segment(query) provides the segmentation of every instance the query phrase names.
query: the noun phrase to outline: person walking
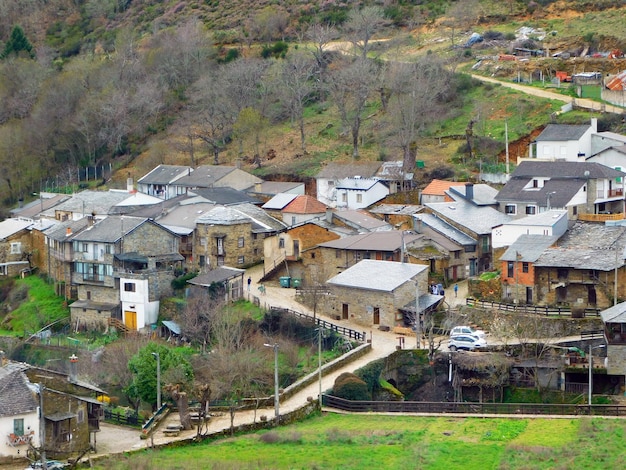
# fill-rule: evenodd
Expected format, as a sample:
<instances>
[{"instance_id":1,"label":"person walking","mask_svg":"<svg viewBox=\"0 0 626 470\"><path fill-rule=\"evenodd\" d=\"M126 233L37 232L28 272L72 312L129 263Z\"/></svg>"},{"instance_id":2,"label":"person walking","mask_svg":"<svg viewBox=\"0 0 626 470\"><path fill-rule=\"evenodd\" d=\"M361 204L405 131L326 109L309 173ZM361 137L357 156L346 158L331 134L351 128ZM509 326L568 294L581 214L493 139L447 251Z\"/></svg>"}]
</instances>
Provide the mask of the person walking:
<instances>
[{"instance_id":1,"label":"person walking","mask_svg":"<svg viewBox=\"0 0 626 470\"><path fill-rule=\"evenodd\" d=\"M458 292L458 284L455 283L454 287L454 291L455 297L456 299Z\"/></svg>"},{"instance_id":2,"label":"person walking","mask_svg":"<svg viewBox=\"0 0 626 470\"><path fill-rule=\"evenodd\" d=\"M249 275L247 282L247 287L249 293L251 289L251 286L252 280L250 276Z\"/></svg>"}]
</instances>

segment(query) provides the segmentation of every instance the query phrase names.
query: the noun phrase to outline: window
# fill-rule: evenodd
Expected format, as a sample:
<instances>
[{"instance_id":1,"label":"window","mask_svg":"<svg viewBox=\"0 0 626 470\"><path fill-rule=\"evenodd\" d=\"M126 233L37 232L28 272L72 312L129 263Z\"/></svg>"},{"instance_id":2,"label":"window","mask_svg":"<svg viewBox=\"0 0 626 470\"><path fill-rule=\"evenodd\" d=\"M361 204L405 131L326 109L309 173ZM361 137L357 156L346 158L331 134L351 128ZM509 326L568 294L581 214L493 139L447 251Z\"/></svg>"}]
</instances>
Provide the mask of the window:
<instances>
[{"instance_id":1,"label":"window","mask_svg":"<svg viewBox=\"0 0 626 470\"><path fill-rule=\"evenodd\" d=\"M336 248L335 253L336 258L340 258L341 256L341 250L337 249Z\"/></svg>"},{"instance_id":2,"label":"window","mask_svg":"<svg viewBox=\"0 0 626 470\"><path fill-rule=\"evenodd\" d=\"M257 234L255 233L252 234L252 239L255 240L257 239Z\"/></svg>"},{"instance_id":3,"label":"window","mask_svg":"<svg viewBox=\"0 0 626 470\"><path fill-rule=\"evenodd\" d=\"M87 300L91 300L91 291L87 291L86 294Z\"/></svg>"},{"instance_id":4,"label":"window","mask_svg":"<svg viewBox=\"0 0 626 470\"><path fill-rule=\"evenodd\" d=\"M532 187L535 188L539 188L539 181L535 179L533 179L532 182Z\"/></svg>"},{"instance_id":5,"label":"window","mask_svg":"<svg viewBox=\"0 0 626 470\"><path fill-rule=\"evenodd\" d=\"M88 243L83 243L82 246L82 252L88 252Z\"/></svg>"},{"instance_id":6,"label":"window","mask_svg":"<svg viewBox=\"0 0 626 470\"><path fill-rule=\"evenodd\" d=\"M106 244L108 245L105 245L105 253L107 254L111 254L111 248L112 248L110 244Z\"/></svg>"},{"instance_id":7,"label":"window","mask_svg":"<svg viewBox=\"0 0 626 470\"><path fill-rule=\"evenodd\" d=\"M20 254L21 252L21 242L12 242L10 248L10 253L13 254Z\"/></svg>"},{"instance_id":8,"label":"window","mask_svg":"<svg viewBox=\"0 0 626 470\"><path fill-rule=\"evenodd\" d=\"M0 265L0 275L6 276L7 274L8 276L7 266L5 265Z\"/></svg>"},{"instance_id":9,"label":"window","mask_svg":"<svg viewBox=\"0 0 626 470\"><path fill-rule=\"evenodd\" d=\"M507 264L507 277L509 278L513 278L514 276L514 262L512 261L508 261Z\"/></svg>"},{"instance_id":10,"label":"window","mask_svg":"<svg viewBox=\"0 0 626 470\"><path fill-rule=\"evenodd\" d=\"M79 409L78 411L77 409L77 423L79 423L79 424L84 422L84 411L83 409Z\"/></svg>"},{"instance_id":11,"label":"window","mask_svg":"<svg viewBox=\"0 0 626 470\"><path fill-rule=\"evenodd\" d=\"M296 216L292 216L291 219L291 225L295 225L297 223L296 218Z\"/></svg>"},{"instance_id":12,"label":"window","mask_svg":"<svg viewBox=\"0 0 626 470\"><path fill-rule=\"evenodd\" d=\"M536 214L536 206L526 206L526 214L528 215L532 215Z\"/></svg>"},{"instance_id":13,"label":"window","mask_svg":"<svg viewBox=\"0 0 626 470\"><path fill-rule=\"evenodd\" d=\"M14 424L13 422L14 428L13 432L16 436L20 436L24 435L24 421L23 417L18 419L14 419Z\"/></svg>"},{"instance_id":14,"label":"window","mask_svg":"<svg viewBox=\"0 0 626 470\"><path fill-rule=\"evenodd\" d=\"M200 240L200 245L203 246L207 246L207 238L205 237L201 237Z\"/></svg>"},{"instance_id":15,"label":"window","mask_svg":"<svg viewBox=\"0 0 626 470\"><path fill-rule=\"evenodd\" d=\"M573 216L577 215L577 206L573 206L572 209L572 215L575 215Z\"/></svg>"},{"instance_id":16,"label":"window","mask_svg":"<svg viewBox=\"0 0 626 470\"><path fill-rule=\"evenodd\" d=\"M217 259L217 265L219 266L223 266L225 262L224 257L222 256L218 256Z\"/></svg>"},{"instance_id":17,"label":"window","mask_svg":"<svg viewBox=\"0 0 626 470\"><path fill-rule=\"evenodd\" d=\"M238 248L240 248L244 247L244 237L239 237L238 240Z\"/></svg>"},{"instance_id":18,"label":"window","mask_svg":"<svg viewBox=\"0 0 626 470\"><path fill-rule=\"evenodd\" d=\"M136 287L135 283L130 282L128 283L124 283L124 291L127 292L134 292L136 291Z\"/></svg>"},{"instance_id":19,"label":"window","mask_svg":"<svg viewBox=\"0 0 626 470\"><path fill-rule=\"evenodd\" d=\"M244 256L239 256L238 259L238 264L244 264L245 261Z\"/></svg>"},{"instance_id":20,"label":"window","mask_svg":"<svg viewBox=\"0 0 626 470\"><path fill-rule=\"evenodd\" d=\"M516 205L512 204L507 204L505 207L505 214L511 215L515 215L516 213Z\"/></svg>"},{"instance_id":21,"label":"window","mask_svg":"<svg viewBox=\"0 0 626 470\"><path fill-rule=\"evenodd\" d=\"M204 255L200 255L199 258L199 265L200 267L204 267L206 264L206 257Z\"/></svg>"},{"instance_id":22,"label":"window","mask_svg":"<svg viewBox=\"0 0 626 470\"><path fill-rule=\"evenodd\" d=\"M279 247L280 249L284 249L285 247L285 242L284 238L279 238Z\"/></svg>"},{"instance_id":23,"label":"window","mask_svg":"<svg viewBox=\"0 0 626 470\"><path fill-rule=\"evenodd\" d=\"M459 251L455 251L454 254L454 259L460 259L461 255L461 252Z\"/></svg>"},{"instance_id":24,"label":"window","mask_svg":"<svg viewBox=\"0 0 626 470\"><path fill-rule=\"evenodd\" d=\"M342 193L341 198L342 202L346 203L347 201L347 193Z\"/></svg>"},{"instance_id":25,"label":"window","mask_svg":"<svg viewBox=\"0 0 626 470\"><path fill-rule=\"evenodd\" d=\"M529 271L529 263L527 262L523 262L522 265L522 272L524 273L528 273Z\"/></svg>"},{"instance_id":26,"label":"window","mask_svg":"<svg viewBox=\"0 0 626 470\"><path fill-rule=\"evenodd\" d=\"M358 203L362 203L363 195L361 194L357 194L356 197L356 202Z\"/></svg>"},{"instance_id":27,"label":"window","mask_svg":"<svg viewBox=\"0 0 626 470\"><path fill-rule=\"evenodd\" d=\"M254 248L253 252L254 256L257 256L258 254L258 249L256 248Z\"/></svg>"}]
</instances>

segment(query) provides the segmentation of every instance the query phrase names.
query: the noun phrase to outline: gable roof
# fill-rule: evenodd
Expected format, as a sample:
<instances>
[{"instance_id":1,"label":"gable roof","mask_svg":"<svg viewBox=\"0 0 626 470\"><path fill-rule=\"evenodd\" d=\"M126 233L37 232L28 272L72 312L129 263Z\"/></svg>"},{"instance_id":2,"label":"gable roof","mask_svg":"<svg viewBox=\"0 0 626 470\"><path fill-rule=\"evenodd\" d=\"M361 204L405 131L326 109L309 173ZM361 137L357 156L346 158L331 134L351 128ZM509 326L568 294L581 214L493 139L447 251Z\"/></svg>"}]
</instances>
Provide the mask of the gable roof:
<instances>
[{"instance_id":1,"label":"gable roof","mask_svg":"<svg viewBox=\"0 0 626 470\"><path fill-rule=\"evenodd\" d=\"M273 218L262 209L254 205L247 203L234 206L217 206L196 219L196 223L200 224L229 225L251 223L252 232L258 233L272 231L280 231L287 227L283 222Z\"/></svg>"},{"instance_id":2,"label":"gable roof","mask_svg":"<svg viewBox=\"0 0 626 470\"><path fill-rule=\"evenodd\" d=\"M389 223L369 215L365 210L342 209L333 212L333 218L337 218L338 220L355 229L361 231L384 231L393 229Z\"/></svg>"},{"instance_id":3,"label":"gable roof","mask_svg":"<svg viewBox=\"0 0 626 470\"><path fill-rule=\"evenodd\" d=\"M263 180L234 166L216 165L204 165L198 167L191 173L177 180L173 183L177 186L184 186L192 188L206 188L218 185L220 181L232 172L240 172L251 180L250 186L256 183L261 183Z\"/></svg>"},{"instance_id":4,"label":"gable roof","mask_svg":"<svg viewBox=\"0 0 626 470\"><path fill-rule=\"evenodd\" d=\"M0 417L9 416L14 416L34 412L38 407L38 403L34 396L33 391L29 386L30 382L26 376L21 370L11 367L11 363L0 368Z\"/></svg>"},{"instance_id":5,"label":"gable roof","mask_svg":"<svg viewBox=\"0 0 626 470\"><path fill-rule=\"evenodd\" d=\"M105 219L99 221L94 224L87 227L82 231L74 236L72 240L110 243L115 243L123 237L128 235L137 228L145 223L149 222L149 219L129 216L110 216Z\"/></svg>"},{"instance_id":6,"label":"gable roof","mask_svg":"<svg viewBox=\"0 0 626 470\"><path fill-rule=\"evenodd\" d=\"M56 211L70 212L85 215L107 215L112 207L128 198L130 193L123 191L98 191L86 190L72 195L72 197L64 201L52 208L43 212L47 216L53 218Z\"/></svg>"},{"instance_id":7,"label":"gable roof","mask_svg":"<svg viewBox=\"0 0 626 470\"><path fill-rule=\"evenodd\" d=\"M349 178L344 178L338 181L336 185L336 189L341 189L361 191L367 191L377 184L382 184L379 180L374 178L348 177Z\"/></svg>"},{"instance_id":8,"label":"gable roof","mask_svg":"<svg viewBox=\"0 0 626 470\"><path fill-rule=\"evenodd\" d=\"M203 198L208 202L216 204L227 205L246 203L259 204L259 200L243 192L230 187L215 187L211 188L198 188L190 191L190 194L194 194Z\"/></svg>"},{"instance_id":9,"label":"gable roof","mask_svg":"<svg viewBox=\"0 0 626 470\"><path fill-rule=\"evenodd\" d=\"M327 284L338 286L387 292L391 292L407 282L411 281L416 276L428 268L426 265L374 260L363 260L328 280Z\"/></svg>"},{"instance_id":10,"label":"gable roof","mask_svg":"<svg viewBox=\"0 0 626 470\"><path fill-rule=\"evenodd\" d=\"M170 165L165 165L161 164L139 179L137 183L144 184L168 184L192 172L192 168L188 166Z\"/></svg>"},{"instance_id":11,"label":"gable roof","mask_svg":"<svg viewBox=\"0 0 626 470\"><path fill-rule=\"evenodd\" d=\"M518 238L505 252L500 258L503 261L508 261L529 262L534 263L541 255L544 251L555 243L558 237L541 235L522 234Z\"/></svg>"},{"instance_id":12,"label":"gable roof","mask_svg":"<svg viewBox=\"0 0 626 470\"><path fill-rule=\"evenodd\" d=\"M301 189L303 193L305 184L306 183L300 182L267 181L263 181L257 184L252 188L248 190L249 193L266 195L277 195L281 193L290 193L293 191L296 195Z\"/></svg>"},{"instance_id":13,"label":"gable roof","mask_svg":"<svg viewBox=\"0 0 626 470\"><path fill-rule=\"evenodd\" d=\"M422 205L412 204L387 204L383 203L378 205L368 211L374 214L393 215L411 215L420 212L424 209Z\"/></svg>"},{"instance_id":14,"label":"gable roof","mask_svg":"<svg viewBox=\"0 0 626 470\"><path fill-rule=\"evenodd\" d=\"M445 196L445 192L453 186L461 186L466 184L463 182L458 182L442 180L434 179L423 189L421 193L422 195Z\"/></svg>"},{"instance_id":15,"label":"gable roof","mask_svg":"<svg viewBox=\"0 0 626 470\"><path fill-rule=\"evenodd\" d=\"M12 236L29 227L34 223L32 221L26 220L14 219L10 218L0 222L0 240L2 240Z\"/></svg>"},{"instance_id":16,"label":"gable roof","mask_svg":"<svg viewBox=\"0 0 626 470\"><path fill-rule=\"evenodd\" d=\"M279 193L272 197L271 199L261 206L263 209L272 210L282 210L299 195L295 194L285 193Z\"/></svg>"},{"instance_id":17,"label":"gable roof","mask_svg":"<svg viewBox=\"0 0 626 470\"><path fill-rule=\"evenodd\" d=\"M401 160L399 161L386 161L382 163L380 167L375 176L379 179L386 181L399 180L404 180L409 181L413 180L413 172L404 172L403 167L403 161Z\"/></svg>"},{"instance_id":18,"label":"gable roof","mask_svg":"<svg viewBox=\"0 0 626 470\"><path fill-rule=\"evenodd\" d=\"M507 222L511 220L511 217L491 207L485 206L477 206L464 200L451 202L431 203L425 204L429 209L460 226L466 228L479 235L484 235L491 234L492 228Z\"/></svg>"},{"instance_id":19,"label":"gable roof","mask_svg":"<svg viewBox=\"0 0 626 470\"><path fill-rule=\"evenodd\" d=\"M219 283L241 276L245 273L246 270L221 266L205 273L199 275L187 281L189 284L206 287L210 286L214 283Z\"/></svg>"},{"instance_id":20,"label":"gable roof","mask_svg":"<svg viewBox=\"0 0 626 470\"><path fill-rule=\"evenodd\" d=\"M497 204L495 198L499 191L487 184L479 184L467 183L462 185L455 185L450 187L446 192L453 200L457 200L461 198L471 202L476 205L483 205L488 206Z\"/></svg>"},{"instance_id":21,"label":"gable roof","mask_svg":"<svg viewBox=\"0 0 626 470\"><path fill-rule=\"evenodd\" d=\"M626 302L621 302L599 313L604 323L626 323Z\"/></svg>"},{"instance_id":22,"label":"gable roof","mask_svg":"<svg viewBox=\"0 0 626 470\"><path fill-rule=\"evenodd\" d=\"M392 230L393 231L373 232L350 236L327 242L321 243L318 246L326 248L367 251L396 251L402 249L402 243L408 245L422 236L412 233L403 233L402 231Z\"/></svg>"},{"instance_id":23,"label":"gable roof","mask_svg":"<svg viewBox=\"0 0 626 470\"><path fill-rule=\"evenodd\" d=\"M548 124L544 130L537 136L536 141L570 141L579 140L586 132L592 128L590 124L580 125L552 124Z\"/></svg>"},{"instance_id":24,"label":"gable roof","mask_svg":"<svg viewBox=\"0 0 626 470\"><path fill-rule=\"evenodd\" d=\"M196 226L196 220L200 217L216 207L216 205L208 202L201 202L197 201L194 203L179 204L164 215L158 218L158 223L180 233L178 228L185 228L193 230Z\"/></svg>"},{"instance_id":25,"label":"gable roof","mask_svg":"<svg viewBox=\"0 0 626 470\"><path fill-rule=\"evenodd\" d=\"M327 206L311 196L307 195L299 195L290 202L289 202L287 206L282 209L282 212L298 214L316 214L325 213Z\"/></svg>"},{"instance_id":26,"label":"gable roof","mask_svg":"<svg viewBox=\"0 0 626 470\"><path fill-rule=\"evenodd\" d=\"M40 193L40 198L33 201L21 207L12 209L10 212L13 216L18 217L31 218L42 212L47 210L68 199L70 196L66 194Z\"/></svg>"},{"instance_id":27,"label":"gable roof","mask_svg":"<svg viewBox=\"0 0 626 470\"><path fill-rule=\"evenodd\" d=\"M426 213L422 213L414 217L416 221L420 221L425 225L426 225L436 232L456 243L462 246L469 246L476 245L477 240L471 237L442 219L432 214Z\"/></svg>"},{"instance_id":28,"label":"gable roof","mask_svg":"<svg viewBox=\"0 0 626 470\"><path fill-rule=\"evenodd\" d=\"M511 179L518 178L522 178L545 177L567 179L585 179L614 178L626 176L626 173L614 169L602 164L596 162L552 161L535 161L525 160L520 163L511 175Z\"/></svg>"},{"instance_id":29,"label":"gable roof","mask_svg":"<svg viewBox=\"0 0 626 470\"><path fill-rule=\"evenodd\" d=\"M89 225L90 221L89 217L84 217L77 220L69 220L61 222L46 230L46 236L53 240L62 242L68 240L72 240L74 236L82 231Z\"/></svg>"},{"instance_id":30,"label":"gable roof","mask_svg":"<svg viewBox=\"0 0 626 470\"><path fill-rule=\"evenodd\" d=\"M341 163L329 162L320 170L316 176L316 178L329 179L338 179L359 176L366 178L373 177L382 165L378 162L348 163Z\"/></svg>"}]
</instances>

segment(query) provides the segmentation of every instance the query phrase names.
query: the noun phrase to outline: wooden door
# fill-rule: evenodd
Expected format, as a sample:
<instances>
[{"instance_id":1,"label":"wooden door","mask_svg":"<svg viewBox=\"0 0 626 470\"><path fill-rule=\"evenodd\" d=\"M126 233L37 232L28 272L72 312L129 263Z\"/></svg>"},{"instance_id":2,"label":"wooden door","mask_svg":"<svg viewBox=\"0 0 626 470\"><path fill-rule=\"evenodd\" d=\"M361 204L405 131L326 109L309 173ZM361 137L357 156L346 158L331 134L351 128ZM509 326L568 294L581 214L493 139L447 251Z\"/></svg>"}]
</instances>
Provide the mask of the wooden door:
<instances>
[{"instance_id":1,"label":"wooden door","mask_svg":"<svg viewBox=\"0 0 626 470\"><path fill-rule=\"evenodd\" d=\"M374 307L373 310L373 324L377 325L380 324L380 311L378 307Z\"/></svg>"},{"instance_id":2,"label":"wooden door","mask_svg":"<svg viewBox=\"0 0 626 470\"><path fill-rule=\"evenodd\" d=\"M344 303L342 307L342 319L347 320L349 317L349 305L346 303Z\"/></svg>"},{"instance_id":3,"label":"wooden door","mask_svg":"<svg viewBox=\"0 0 626 470\"><path fill-rule=\"evenodd\" d=\"M131 330L136 331L137 329L137 313L132 311L125 311L124 314L124 322L125 326Z\"/></svg>"}]
</instances>

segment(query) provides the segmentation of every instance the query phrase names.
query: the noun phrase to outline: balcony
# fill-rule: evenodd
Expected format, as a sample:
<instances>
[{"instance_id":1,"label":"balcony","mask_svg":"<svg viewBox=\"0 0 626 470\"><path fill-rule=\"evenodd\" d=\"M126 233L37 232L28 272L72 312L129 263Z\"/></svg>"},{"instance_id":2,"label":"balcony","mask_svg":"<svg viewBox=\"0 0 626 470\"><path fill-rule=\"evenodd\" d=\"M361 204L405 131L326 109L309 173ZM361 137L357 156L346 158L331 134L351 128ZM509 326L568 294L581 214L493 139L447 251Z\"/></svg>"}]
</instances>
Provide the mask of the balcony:
<instances>
[{"instance_id":1,"label":"balcony","mask_svg":"<svg viewBox=\"0 0 626 470\"><path fill-rule=\"evenodd\" d=\"M612 214L578 214L578 220L590 222L597 222L604 223L605 221L616 220L620 220L624 219L624 213L616 213Z\"/></svg>"},{"instance_id":2,"label":"balcony","mask_svg":"<svg viewBox=\"0 0 626 470\"><path fill-rule=\"evenodd\" d=\"M16 447L29 444L32 438L36 434L32 431L22 435L17 435L13 433L8 434L8 444L12 447Z\"/></svg>"},{"instance_id":3,"label":"balcony","mask_svg":"<svg viewBox=\"0 0 626 470\"><path fill-rule=\"evenodd\" d=\"M623 188L616 188L618 189L613 189L607 190L601 189L597 190L597 198L599 199L618 198L623 198L624 194Z\"/></svg>"}]
</instances>

